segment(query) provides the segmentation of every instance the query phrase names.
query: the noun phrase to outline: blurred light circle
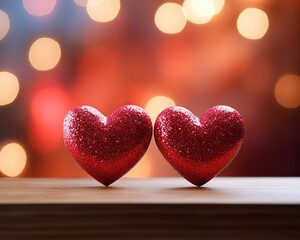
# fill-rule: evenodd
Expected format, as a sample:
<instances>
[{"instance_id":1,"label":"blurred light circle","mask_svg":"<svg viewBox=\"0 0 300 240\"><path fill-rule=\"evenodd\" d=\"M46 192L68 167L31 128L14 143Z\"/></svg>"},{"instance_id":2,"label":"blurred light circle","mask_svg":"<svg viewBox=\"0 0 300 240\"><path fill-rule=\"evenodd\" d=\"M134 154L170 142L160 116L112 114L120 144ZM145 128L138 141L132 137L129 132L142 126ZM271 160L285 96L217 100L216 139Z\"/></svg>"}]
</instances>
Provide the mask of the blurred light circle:
<instances>
[{"instance_id":1,"label":"blurred light circle","mask_svg":"<svg viewBox=\"0 0 300 240\"><path fill-rule=\"evenodd\" d=\"M8 16L5 11L0 10L0 40L2 40L7 34L9 30L10 26L10 21Z\"/></svg>"},{"instance_id":2,"label":"blurred light circle","mask_svg":"<svg viewBox=\"0 0 300 240\"><path fill-rule=\"evenodd\" d=\"M214 15L215 15L219 14L222 10L224 6L225 2L225 0L213 0L215 6L215 10Z\"/></svg>"},{"instance_id":3,"label":"blurred light circle","mask_svg":"<svg viewBox=\"0 0 300 240\"><path fill-rule=\"evenodd\" d=\"M57 0L23 0L23 5L25 9L30 15L37 16L45 16L49 14L54 10Z\"/></svg>"},{"instance_id":4,"label":"blurred light circle","mask_svg":"<svg viewBox=\"0 0 300 240\"><path fill-rule=\"evenodd\" d=\"M40 123L44 125L44 127L49 129L61 122L64 117L68 108L68 97L66 93L60 88L55 86L47 87L41 89L32 95L32 99L31 106L31 112L33 119Z\"/></svg>"},{"instance_id":5,"label":"blurred light circle","mask_svg":"<svg viewBox=\"0 0 300 240\"><path fill-rule=\"evenodd\" d=\"M49 70L55 67L59 61L61 56L61 50L59 45L58 42L50 38L38 38L31 46L29 52L29 60L31 64L35 69L43 71Z\"/></svg>"},{"instance_id":6,"label":"blurred light circle","mask_svg":"<svg viewBox=\"0 0 300 240\"><path fill-rule=\"evenodd\" d=\"M156 25L159 30L165 33L169 34L173 34L181 32L185 26L187 21L184 15L182 7L179 4L175 3L165 3L158 8L156 12L154 20Z\"/></svg>"},{"instance_id":7,"label":"blurred light circle","mask_svg":"<svg viewBox=\"0 0 300 240\"><path fill-rule=\"evenodd\" d=\"M87 4L88 0L73 0L77 5L83 7L87 7Z\"/></svg>"},{"instance_id":8,"label":"blurred light circle","mask_svg":"<svg viewBox=\"0 0 300 240\"><path fill-rule=\"evenodd\" d=\"M14 101L18 94L19 90L19 82L17 78L14 74L7 72L0 72L0 105L5 105L9 104Z\"/></svg>"},{"instance_id":9,"label":"blurred light circle","mask_svg":"<svg viewBox=\"0 0 300 240\"><path fill-rule=\"evenodd\" d=\"M155 96L148 101L145 107L145 110L149 115L151 119L153 124L154 124L156 119L160 112L169 107L174 106L175 106L175 102L171 99L165 96Z\"/></svg>"},{"instance_id":10,"label":"blurred light circle","mask_svg":"<svg viewBox=\"0 0 300 240\"><path fill-rule=\"evenodd\" d=\"M240 14L237 21L237 27L239 32L243 37L254 40L257 39L261 39L265 35L267 31L269 26L269 22L267 14L263 11L259 9L255 8L248 8L244 10L240 13Z\"/></svg>"},{"instance_id":11,"label":"blurred light circle","mask_svg":"<svg viewBox=\"0 0 300 240\"><path fill-rule=\"evenodd\" d=\"M59 147L62 142L61 133L62 123L65 115L70 107L70 102L68 94L58 85L53 85L49 86L44 86L40 87L34 91L31 95L30 112L29 133L30 131L29 139L34 148L38 151L46 153L53 151Z\"/></svg>"},{"instance_id":12,"label":"blurred light circle","mask_svg":"<svg viewBox=\"0 0 300 240\"><path fill-rule=\"evenodd\" d=\"M202 1L196 0L191 0L191 2L194 8L197 13L203 16L210 16L214 15L215 11L215 5L213 0L200 0Z\"/></svg>"},{"instance_id":13,"label":"blurred light circle","mask_svg":"<svg viewBox=\"0 0 300 240\"><path fill-rule=\"evenodd\" d=\"M204 24L209 22L214 15L215 13L215 5L213 0L200 0L202 1L196 0L185 0L183 4L183 11L186 18L191 22L197 24Z\"/></svg>"},{"instance_id":14,"label":"blurred light circle","mask_svg":"<svg viewBox=\"0 0 300 240\"><path fill-rule=\"evenodd\" d=\"M88 0L87 5L87 12L91 19L97 22L107 22L111 21L116 18L120 10L120 0Z\"/></svg>"},{"instance_id":15,"label":"blurred light circle","mask_svg":"<svg viewBox=\"0 0 300 240\"><path fill-rule=\"evenodd\" d=\"M17 143L9 143L2 148L0 152L0 171L7 176L11 177L15 177L19 175L23 170L25 167L27 159L26 153L23 147Z\"/></svg>"},{"instance_id":16,"label":"blurred light circle","mask_svg":"<svg viewBox=\"0 0 300 240\"><path fill-rule=\"evenodd\" d=\"M286 108L296 108L300 106L300 76L294 75L293 74L289 74L280 78L277 82L274 90L275 98L280 105Z\"/></svg>"}]
</instances>

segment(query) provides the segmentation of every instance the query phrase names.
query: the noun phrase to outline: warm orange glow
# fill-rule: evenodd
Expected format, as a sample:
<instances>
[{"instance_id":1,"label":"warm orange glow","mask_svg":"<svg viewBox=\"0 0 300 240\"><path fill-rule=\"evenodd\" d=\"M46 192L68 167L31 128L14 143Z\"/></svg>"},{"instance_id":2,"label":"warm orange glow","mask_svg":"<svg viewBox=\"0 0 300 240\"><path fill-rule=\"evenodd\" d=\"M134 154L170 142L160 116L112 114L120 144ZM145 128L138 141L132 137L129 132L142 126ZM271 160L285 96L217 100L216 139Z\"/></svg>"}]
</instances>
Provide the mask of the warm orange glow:
<instances>
[{"instance_id":1,"label":"warm orange glow","mask_svg":"<svg viewBox=\"0 0 300 240\"><path fill-rule=\"evenodd\" d=\"M88 0L87 5L87 12L91 19L98 22L108 22L114 20L117 16L120 10L120 0Z\"/></svg>"},{"instance_id":2,"label":"warm orange glow","mask_svg":"<svg viewBox=\"0 0 300 240\"><path fill-rule=\"evenodd\" d=\"M8 16L4 11L0 10L0 40L2 40L7 34L9 30L10 26L10 21Z\"/></svg>"},{"instance_id":3,"label":"warm orange glow","mask_svg":"<svg viewBox=\"0 0 300 240\"><path fill-rule=\"evenodd\" d=\"M255 8L246 8L239 16L237 22L237 27L240 34L246 38L254 40L257 39L261 39L265 35L267 31L269 26L269 22L267 14L263 11L259 9Z\"/></svg>"},{"instance_id":4,"label":"warm orange glow","mask_svg":"<svg viewBox=\"0 0 300 240\"><path fill-rule=\"evenodd\" d=\"M61 56L61 50L59 44L54 40L50 38L38 38L31 46L29 52L29 59L31 64L34 68L38 70L43 71L49 70L55 67L59 61Z\"/></svg>"},{"instance_id":5,"label":"warm orange glow","mask_svg":"<svg viewBox=\"0 0 300 240\"><path fill-rule=\"evenodd\" d=\"M0 72L0 106L9 104L14 101L18 94L19 90L19 83L17 77L11 73L7 72Z\"/></svg>"},{"instance_id":6,"label":"warm orange glow","mask_svg":"<svg viewBox=\"0 0 300 240\"><path fill-rule=\"evenodd\" d=\"M107 114L120 105L120 99L123 99L124 94L128 94L124 90L124 75L122 75L121 62L120 55L112 48L108 48L101 45L96 46L91 43L82 54L78 66L78 74L71 90L71 94L75 104L80 105L84 103L100 109L105 114ZM102 94L98 94L100 90Z\"/></svg>"},{"instance_id":7,"label":"warm orange glow","mask_svg":"<svg viewBox=\"0 0 300 240\"><path fill-rule=\"evenodd\" d=\"M215 13L215 5L213 0L200 0L202 1L196 0L185 0L183 4L183 10L186 17L190 22L197 24L204 24L209 22L214 15Z\"/></svg>"},{"instance_id":8,"label":"warm orange glow","mask_svg":"<svg viewBox=\"0 0 300 240\"><path fill-rule=\"evenodd\" d=\"M23 170L25 167L27 158L26 153L23 147L20 145L16 143L9 143L2 148L0 152L0 171L7 176L11 177L15 177L19 175Z\"/></svg>"},{"instance_id":9,"label":"warm orange glow","mask_svg":"<svg viewBox=\"0 0 300 240\"><path fill-rule=\"evenodd\" d=\"M149 115L151 119L153 124L154 124L156 119L160 112L164 110L165 108L170 107L175 105L175 102L171 99L165 96L155 96L149 100L145 107L145 110Z\"/></svg>"},{"instance_id":10,"label":"warm orange glow","mask_svg":"<svg viewBox=\"0 0 300 240\"><path fill-rule=\"evenodd\" d=\"M129 171L124 177L137 178L146 178L151 177L152 169L152 161L149 155L146 153L143 157L137 164L134 168Z\"/></svg>"},{"instance_id":11,"label":"warm orange glow","mask_svg":"<svg viewBox=\"0 0 300 240\"><path fill-rule=\"evenodd\" d=\"M173 3L166 3L162 5L161 5L156 12L154 20L156 25L159 30L165 33L169 34L173 34L181 32L185 26L187 21L183 13L183 9L182 8L179 4Z\"/></svg>"},{"instance_id":12,"label":"warm orange glow","mask_svg":"<svg viewBox=\"0 0 300 240\"><path fill-rule=\"evenodd\" d=\"M159 47L157 53L157 62L159 67L159 71L163 81L168 84L170 89L181 88L186 85L186 79L192 79L198 66L195 59L196 54L190 44L183 40L179 39L169 39L162 43Z\"/></svg>"},{"instance_id":13,"label":"warm orange glow","mask_svg":"<svg viewBox=\"0 0 300 240\"><path fill-rule=\"evenodd\" d=\"M83 7L87 7L87 4L88 0L73 0L78 6Z\"/></svg>"},{"instance_id":14,"label":"warm orange glow","mask_svg":"<svg viewBox=\"0 0 300 240\"><path fill-rule=\"evenodd\" d=\"M280 105L286 108L296 108L300 106L300 76L290 74L284 76L279 79L275 86L274 94L277 101Z\"/></svg>"},{"instance_id":15,"label":"warm orange glow","mask_svg":"<svg viewBox=\"0 0 300 240\"><path fill-rule=\"evenodd\" d=\"M35 92L32 99L30 107L31 126L30 133L31 140L33 144L35 149L44 152L48 152L53 150L59 146L62 142L62 125L64 117L70 107L70 104L68 96L62 89L57 86L52 86L48 87L44 87Z\"/></svg>"},{"instance_id":16,"label":"warm orange glow","mask_svg":"<svg viewBox=\"0 0 300 240\"><path fill-rule=\"evenodd\" d=\"M23 5L25 9L30 15L37 16L45 16L49 14L54 10L57 0L23 0Z\"/></svg>"}]
</instances>

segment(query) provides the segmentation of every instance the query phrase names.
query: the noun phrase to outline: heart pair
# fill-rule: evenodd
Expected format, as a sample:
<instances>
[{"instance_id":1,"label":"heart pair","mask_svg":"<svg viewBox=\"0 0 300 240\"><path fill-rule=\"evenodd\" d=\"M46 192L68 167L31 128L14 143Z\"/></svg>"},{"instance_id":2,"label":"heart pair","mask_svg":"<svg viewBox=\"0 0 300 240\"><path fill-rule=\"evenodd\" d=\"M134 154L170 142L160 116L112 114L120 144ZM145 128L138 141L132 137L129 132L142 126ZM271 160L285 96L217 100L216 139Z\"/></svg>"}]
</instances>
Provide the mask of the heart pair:
<instances>
[{"instance_id":1,"label":"heart pair","mask_svg":"<svg viewBox=\"0 0 300 240\"><path fill-rule=\"evenodd\" d=\"M154 125L154 134L156 143L163 156L181 175L196 186L201 186L210 180L226 167L234 158L240 149L244 133L244 125L240 114L232 108L225 106L216 106L211 108L198 118L185 108L174 106L166 109L159 114ZM82 168L98 181L107 186L126 174L144 155L152 138L152 124L149 116L142 108L131 105L125 105L114 111L110 116L106 117L90 106L78 106L68 112L64 120L63 133L65 145Z\"/></svg>"}]
</instances>

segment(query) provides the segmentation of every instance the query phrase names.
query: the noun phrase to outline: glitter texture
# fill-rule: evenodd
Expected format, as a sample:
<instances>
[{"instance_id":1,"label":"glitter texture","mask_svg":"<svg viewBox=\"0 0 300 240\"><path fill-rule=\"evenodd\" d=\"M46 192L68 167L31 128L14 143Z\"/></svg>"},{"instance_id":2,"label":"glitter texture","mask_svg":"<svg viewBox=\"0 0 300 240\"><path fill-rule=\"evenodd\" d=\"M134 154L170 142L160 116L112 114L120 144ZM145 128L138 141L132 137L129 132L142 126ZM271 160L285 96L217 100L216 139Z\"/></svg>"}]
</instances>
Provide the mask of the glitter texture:
<instances>
[{"instance_id":1,"label":"glitter texture","mask_svg":"<svg viewBox=\"0 0 300 240\"><path fill-rule=\"evenodd\" d=\"M234 158L237 154L242 144L242 140L244 135L244 125L240 114L232 108L227 106L216 106L211 108L207 111L199 118L188 110L182 107L175 106L166 109L160 113L156 120L154 128L155 141L162 154L171 165L185 178L196 186L201 186L210 180L225 168Z\"/></svg>"},{"instance_id":2,"label":"glitter texture","mask_svg":"<svg viewBox=\"0 0 300 240\"><path fill-rule=\"evenodd\" d=\"M144 110L139 107L131 105L126 105L117 109L107 118L94 108L87 106L78 106L68 112L64 120L63 131L64 143L81 167L94 178L106 186L108 186L128 172L142 157L148 148L152 135L152 126L151 119Z\"/></svg>"}]
</instances>

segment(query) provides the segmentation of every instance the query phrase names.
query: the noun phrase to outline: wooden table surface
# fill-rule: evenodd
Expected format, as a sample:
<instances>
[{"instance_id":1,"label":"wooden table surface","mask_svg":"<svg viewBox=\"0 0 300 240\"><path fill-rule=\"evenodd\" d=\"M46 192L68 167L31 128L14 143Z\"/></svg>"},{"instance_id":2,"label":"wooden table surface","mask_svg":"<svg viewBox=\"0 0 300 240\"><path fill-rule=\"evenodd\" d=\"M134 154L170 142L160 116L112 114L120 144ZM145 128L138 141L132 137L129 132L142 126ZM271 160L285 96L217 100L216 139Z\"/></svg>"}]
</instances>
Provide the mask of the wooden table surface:
<instances>
[{"instance_id":1,"label":"wooden table surface","mask_svg":"<svg viewBox=\"0 0 300 240\"><path fill-rule=\"evenodd\" d=\"M185 204L189 203L198 204L300 204L300 178L233 178L219 177L212 180L202 187L196 187L182 178L163 178L141 179L128 178L122 179L116 182L109 187L105 187L93 179L84 178L78 179L14 179L4 178L0 179L0 204L71 204L78 203L85 204L89 203L100 204L108 203L123 204L175 204Z\"/></svg>"},{"instance_id":2,"label":"wooden table surface","mask_svg":"<svg viewBox=\"0 0 300 240\"><path fill-rule=\"evenodd\" d=\"M198 239L202 237L206 239L300 239L300 178L295 177L287 178L229 178L217 177L199 189L182 178L123 179L116 182L109 187L105 187L92 179L16 179L0 178L0 239L97 239L101 237L105 239Z\"/></svg>"}]
</instances>

